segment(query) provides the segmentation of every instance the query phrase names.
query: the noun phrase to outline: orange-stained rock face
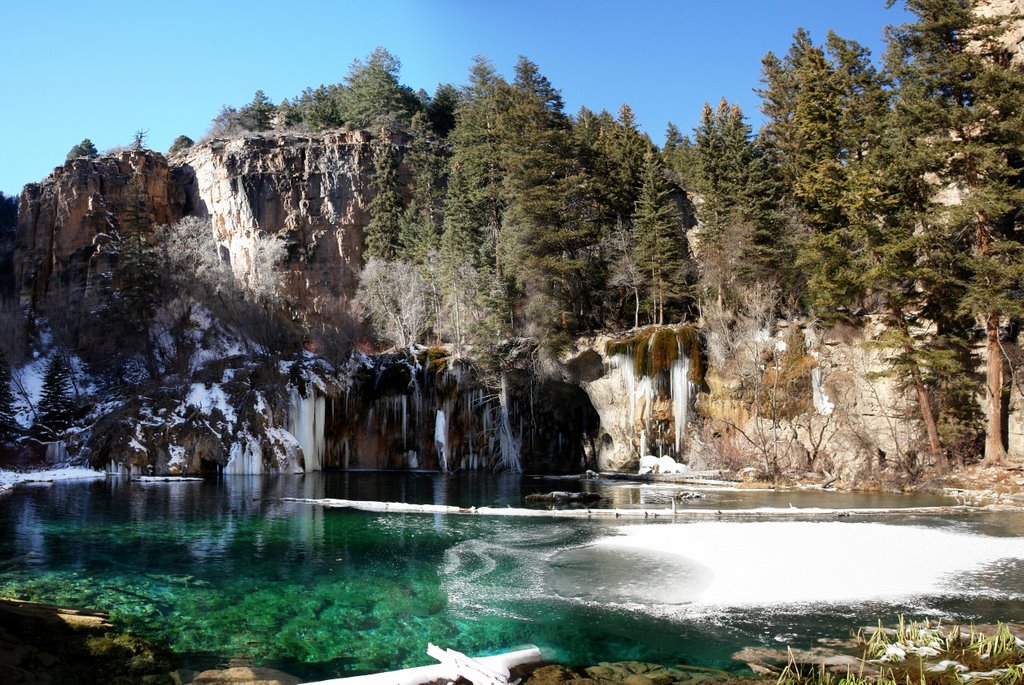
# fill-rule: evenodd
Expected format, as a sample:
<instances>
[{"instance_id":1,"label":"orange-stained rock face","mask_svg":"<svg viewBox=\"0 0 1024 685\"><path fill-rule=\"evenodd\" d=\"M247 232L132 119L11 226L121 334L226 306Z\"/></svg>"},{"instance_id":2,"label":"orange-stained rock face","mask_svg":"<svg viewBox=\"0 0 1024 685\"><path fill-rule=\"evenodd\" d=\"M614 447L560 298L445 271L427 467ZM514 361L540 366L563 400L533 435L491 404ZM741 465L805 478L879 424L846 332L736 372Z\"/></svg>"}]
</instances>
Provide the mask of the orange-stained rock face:
<instances>
[{"instance_id":1,"label":"orange-stained rock face","mask_svg":"<svg viewBox=\"0 0 1024 685\"><path fill-rule=\"evenodd\" d=\"M121 223L129 198L129 185L134 177L139 180L147 216L152 225L175 222L189 211L185 173L170 166L162 155L146 150L131 150L94 160L82 158L69 161L40 183L26 185L20 198L15 268L22 306L44 315L58 309L74 309L95 304L114 264L109 247L110 231Z\"/></svg>"},{"instance_id":2,"label":"orange-stained rock face","mask_svg":"<svg viewBox=\"0 0 1024 685\"><path fill-rule=\"evenodd\" d=\"M123 223L130 181L136 176L141 183L148 217L153 226L171 223L191 214L210 218L217 241L241 280L251 268L256 236L277 235L288 247L286 294L307 313L322 311L353 294L361 265L372 169L372 136L369 132L336 130L312 134L263 134L230 139L215 139L199 144L170 159L149 150L130 150L93 160L82 158L68 162L43 181L25 186L19 209L16 277L22 305L43 316L58 308L73 310L98 304L117 261L109 246L110 231ZM398 133L391 141L399 152L404 148L405 139ZM408 180L403 166L400 181Z\"/></svg>"}]
</instances>

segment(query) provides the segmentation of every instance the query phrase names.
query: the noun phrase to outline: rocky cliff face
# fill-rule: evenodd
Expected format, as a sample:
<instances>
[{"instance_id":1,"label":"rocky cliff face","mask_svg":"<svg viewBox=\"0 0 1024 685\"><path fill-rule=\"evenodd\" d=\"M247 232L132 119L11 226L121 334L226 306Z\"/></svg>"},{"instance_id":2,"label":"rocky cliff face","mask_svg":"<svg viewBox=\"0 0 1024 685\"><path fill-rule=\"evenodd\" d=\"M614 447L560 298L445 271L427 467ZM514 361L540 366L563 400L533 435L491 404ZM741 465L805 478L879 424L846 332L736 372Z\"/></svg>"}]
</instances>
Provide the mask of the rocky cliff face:
<instances>
[{"instance_id":1,"label":"rocky cliff face","mask_svg":"<svg viewBox=\"0 0 1024 685\"><path fill-rule=\"evenodd\" d=\"M354 291L361 262L372 169L371 133L364 131L332 131L305 135L255 135L232 139L212 139L170 159L148 150L132 150L94 160L82 158L67 163L42 182L25 186L19 210L16 279L22 305L40 314L94 304L117 260L109 246L110 233L123 222L131 180L138 180L147 217L152 225L172 223L189 214L210 218L217 242L237 275L244 280L252 271L257 236L273 235L285 241L288 251L286 293L305 313L319 312L330 299L346 299ZM391 142L401 152L405 142L398 133Z\"/></svg>"},{"instance_id":2,"label":"rocky cliff face","mask_svg":"<svg viewBox=\"0 0 1024 685\"><path fill-rule=\"evenodd\" d=\"M146 150L131 150L93 160L82 158L69 161L43 181L25 186L19 204L15 270L16 285L22 306L42 315L61 310L74 311L94 304L110 274L115 259L110 244L111 232L119 227L129 202L129 183L138 180L146 218L154 225L175 222L191 210L187 189L188 175L182 169L171 166L163 156Z\"/></svg>"},{"instance_id":3,"label":"rocky cliff face","mask_svg":"<svg viewBox=\"0 0 1024 685\"><path fill-rule=\"evenodd\" d=\"M210 217L216 238L236 274L243 279L252 271L258 235L275 235L284 240L288 248L290 272L287 281L287 294L307 312L319 312L330 299L347 298L354 292L362 259L364 229L369 220L367 206L371 198L369 184L372 171L371 134L366 131L330 131L318 134L250 136L226 140L213 140L190 149L174 161L190 179L187 192L196 215ZM398 133L391 142L400 150L404 142Z\"/></svg>"}]
</instances>

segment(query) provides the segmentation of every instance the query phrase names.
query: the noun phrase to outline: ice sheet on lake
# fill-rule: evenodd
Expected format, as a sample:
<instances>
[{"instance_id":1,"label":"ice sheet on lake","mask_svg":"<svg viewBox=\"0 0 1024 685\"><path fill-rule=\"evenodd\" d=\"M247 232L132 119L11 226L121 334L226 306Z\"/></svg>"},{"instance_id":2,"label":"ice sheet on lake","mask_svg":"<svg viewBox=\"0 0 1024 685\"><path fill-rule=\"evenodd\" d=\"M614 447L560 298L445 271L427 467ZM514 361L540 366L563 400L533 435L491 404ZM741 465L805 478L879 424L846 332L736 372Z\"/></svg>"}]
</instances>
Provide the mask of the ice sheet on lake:
<instances>
[{"instance_id":1,"label":"ice sheet on lake","mask_svg":"<svg viewBox=\"0 0 1024 685\"><path fill-rule=\"evenodd\" d=\"M548 585L555 593L584 600L642 606L680 605L729 607L787 605L813 603L839 604L899 600L957 592L978 593L984 588L957 583L971 573L984 570L1003 559L1024 559L1024 539L981 536L944 528L866 523L798 522L716 522L620 527L617 535L602 537L590 545L556 555L548 574ZM608 568L611 558L628 559L625 569Z\"/></svg>"}]
</instances>

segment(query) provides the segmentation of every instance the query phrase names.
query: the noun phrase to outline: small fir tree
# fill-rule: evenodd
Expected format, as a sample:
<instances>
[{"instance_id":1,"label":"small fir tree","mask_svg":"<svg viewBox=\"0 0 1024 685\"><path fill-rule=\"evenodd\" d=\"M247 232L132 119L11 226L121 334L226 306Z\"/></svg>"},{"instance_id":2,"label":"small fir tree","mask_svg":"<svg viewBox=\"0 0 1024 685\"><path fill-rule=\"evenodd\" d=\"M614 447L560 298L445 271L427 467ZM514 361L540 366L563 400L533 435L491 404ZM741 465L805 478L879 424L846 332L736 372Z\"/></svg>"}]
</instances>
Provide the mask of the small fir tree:
<instances>
[{"instance_id":1,"label":"small fir tree","mask_svg":"<svg viewBox=\"0 0 1024 685\"><path fill-rule=\"evenodd\" d=\"M11 389L11 375L6 357L2 349L0 349L0 443L7 443L15 441L21 435L21 429L15 418L14 409L14 396Z\"/></svg>"},{"instance_id":2,"label":"small fir tree","mask_svg":"<svg viewBox=\"0 0 1024 685\"><path fill-rule=\"evenodd\" d=\"M45 440L57 440L65 430L71 427L76 406L73 395L70 370L61 353L54 353L47 366L43 382L41 398L34 430L38 438Z\"/></svg>"},{"instance_id":3,"label":"small fir tree","mask_svg":"<svg viewBox=\"0 0 1024 685\"><path fill-rule=\"evenodd\" d=\"M84 138L82 142L72 147L67 154L66 161L70 161L77 158L84 157L92 159L98 157L99 154L97 149L90 139Z\"/></svg>"},{"instance_id":4,"label":"small fir tree","mask_svg":"<svg viewBox=\"0 0 1024 685\"><path fill-rule=\"evenodd\" d=\"M270 130L276 110L275 106L262 90L257 90L250 103L242 108L239 113L242 126L248 130L260 132Z\"/></svg>"}]
</instances>

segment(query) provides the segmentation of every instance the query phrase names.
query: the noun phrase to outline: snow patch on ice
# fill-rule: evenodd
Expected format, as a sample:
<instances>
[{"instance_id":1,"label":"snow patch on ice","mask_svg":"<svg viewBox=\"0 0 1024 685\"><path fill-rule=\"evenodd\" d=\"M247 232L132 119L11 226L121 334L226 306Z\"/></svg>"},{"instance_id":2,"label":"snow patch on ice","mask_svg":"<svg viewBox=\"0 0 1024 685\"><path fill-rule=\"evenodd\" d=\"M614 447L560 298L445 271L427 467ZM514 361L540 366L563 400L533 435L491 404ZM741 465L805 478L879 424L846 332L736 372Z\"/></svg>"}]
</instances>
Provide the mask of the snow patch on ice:
<instances>
[{"instance_id":1,"label":"snow patch on ice","mask_svg":"<svg viewBox=\"0 0 1024 685\"><path fill-rule=\"evenodd\" d=\"M0 470L0 491L8 489L19 483L34 482L50 482L69 480L106 478L106 473L90 469L78 467L67 467L42 471L22 472Z\"/></svg>"},{"instance_id":2,"label":"snow patch on ice","mask_svg":"<svg viewBox=\"0 0 1024 685\"><path fill-rule=\"evenodd\" d=\"M943 528L867 523L785 521L781 522L702 522L648 526L626 526L619 528L619 535L602 538L593 543L596 549L638 553L665 552L678 558L679 568L699 568L706 571L707 587L695 588L692 604L730 607L849 602L918 597L978 589L960 587L957 582L965 574L981 570L1002 559L1024 559L1024 539L988 537ZM868 573L841 550L869 550L877 558L914 560L915 573ZM804 549L832 551L802 558L798 564L779 550L792 549L795 540ZM638 603L660 604L657 594L635 597ZM763 562L751 565L750 559L757 559Z\"/></svg>"}]
</instances>

